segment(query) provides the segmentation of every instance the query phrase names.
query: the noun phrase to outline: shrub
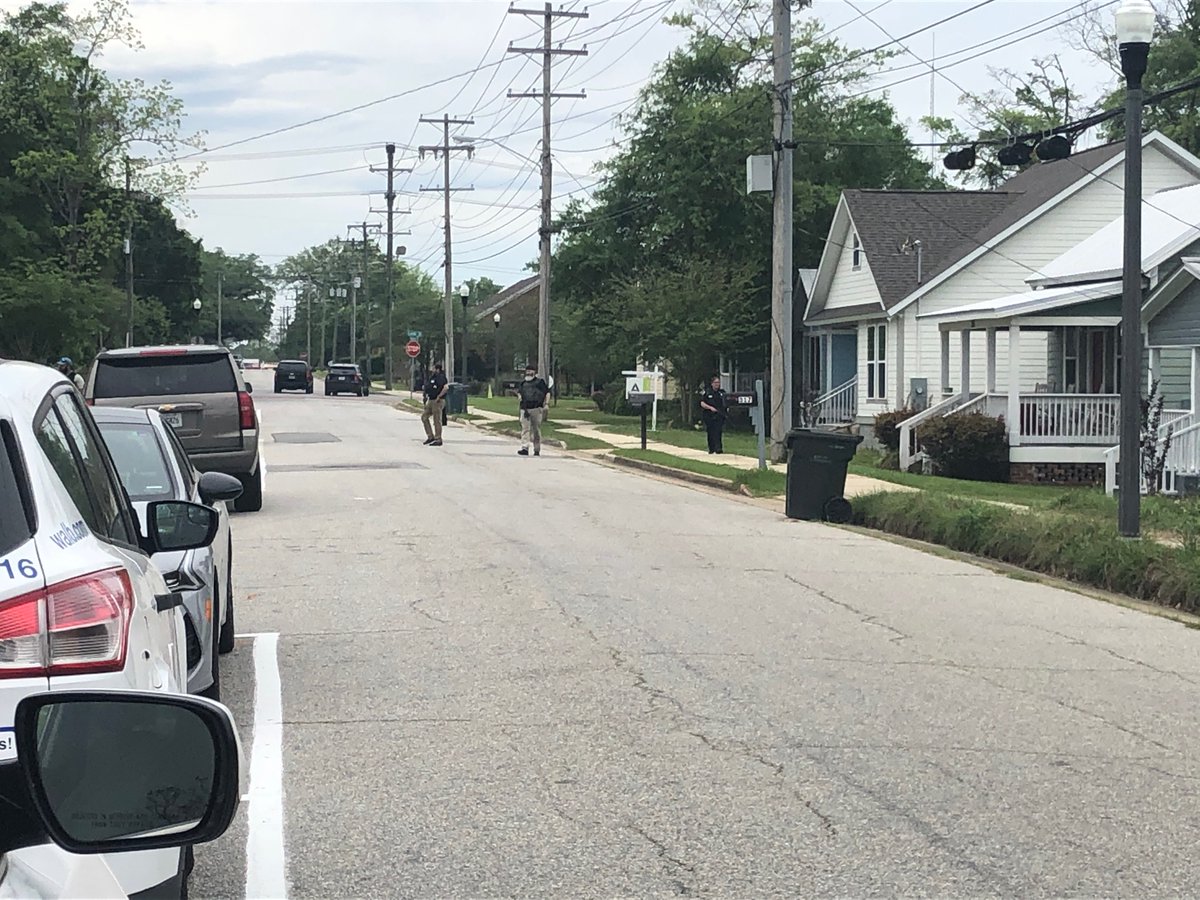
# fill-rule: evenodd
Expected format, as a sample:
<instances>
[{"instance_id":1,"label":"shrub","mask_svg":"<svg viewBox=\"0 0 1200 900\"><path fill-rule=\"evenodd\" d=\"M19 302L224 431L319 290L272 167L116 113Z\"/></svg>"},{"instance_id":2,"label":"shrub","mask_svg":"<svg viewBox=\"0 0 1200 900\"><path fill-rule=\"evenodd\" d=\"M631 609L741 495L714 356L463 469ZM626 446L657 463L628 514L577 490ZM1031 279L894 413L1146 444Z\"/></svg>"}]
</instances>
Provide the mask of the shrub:
<instances>
[{"instance_id":1,"label":"shrub","mask_svg":"<svg viewBox=\"0 0 1200 900\"><path fill-rule=\"evenodd\" d=\"M1008 480L1008 448L1006 427L1003 419L973 412L957 414L931 419L918 427L918 442L931 459L935 474L960 479L1003 482Z\"/></svg>"},{"instance_id":2,"label":"shrub","mask_svg":"<svg viewBox=\"0 0 1200 900\"><path fill-rule=\"evenodd\" d=\"M1112 519L1101 521L1055 512L1016 509L980 501L973 501L925 492L886 492L856 497L853 507L854 523L884 531L937 544L1105 590L1188 611L1200 611L1200 556L1184 547L1169 547L1151 540L1129 541L1118 536Z\"/></svg>"},{"instance_id":3,"label":"shrub","mask_svg":"<svg viewBox=\"0 0 1200 900\"><path fill-rule=\"evenodd\" d=\"M906 420L916 414L916 410L906 408L877 414L874 420L874 430L875 436L879 443L890 451L898 453L900 442L900 425Z\"/></svg>"}]
</instances>

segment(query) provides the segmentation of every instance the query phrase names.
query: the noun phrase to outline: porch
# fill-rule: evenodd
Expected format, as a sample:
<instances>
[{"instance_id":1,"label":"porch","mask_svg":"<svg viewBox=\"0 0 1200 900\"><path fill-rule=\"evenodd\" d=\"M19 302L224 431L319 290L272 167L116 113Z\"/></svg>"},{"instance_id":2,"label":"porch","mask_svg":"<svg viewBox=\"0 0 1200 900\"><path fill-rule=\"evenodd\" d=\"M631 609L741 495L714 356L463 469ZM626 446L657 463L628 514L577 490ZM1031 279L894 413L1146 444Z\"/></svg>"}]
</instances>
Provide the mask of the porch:
<instances>
[{"instance_id":1,"label":"porch","mask_svg":"<svg viewBox=\"0 0 1200 900\"><path fill-rule=\"evenodd\" d=\"M818 427L837 427L855 422L857 414L858 361L857 348L858 335L857 327L843 327L812 328L806 338L804 372L809 391L816 396L812 403L813 422Z\"/></svg>"}]
</instances>

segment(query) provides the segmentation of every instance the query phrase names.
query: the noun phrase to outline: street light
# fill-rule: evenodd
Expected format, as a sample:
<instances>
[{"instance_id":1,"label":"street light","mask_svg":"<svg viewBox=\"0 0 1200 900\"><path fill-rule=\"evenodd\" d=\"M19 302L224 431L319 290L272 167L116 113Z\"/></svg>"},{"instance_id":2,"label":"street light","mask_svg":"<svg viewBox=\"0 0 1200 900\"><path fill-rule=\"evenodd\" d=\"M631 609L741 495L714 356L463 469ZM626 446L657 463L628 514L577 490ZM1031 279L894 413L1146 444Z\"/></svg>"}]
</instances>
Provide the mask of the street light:
<instances>
[{"instance_id":1,"label":"street light","mask_svg":"<svg viewBox=\"0 0 1200 900\"><path fill-rule=\"evenodd\" d=\"M198 320L200 311L202 307L201 299L197 298L193 300L192 306L197 315L197 332L199 331L199 324ZM194 343L200 343L201 339L198 333L194 338Z\"/></svg>"},{"instance_id":2,"label":"street light","mask_svg":"<svg viewBox=\"0 0 1200 900\"><path fill-rule=\"evenodd\" d=\"M497 311L493 316L493 320L495 328L495 372L494 376L495 386L495 391L498 397L500 389L499 376L500 367L499 344L499 329L501 321L501 315Z\"/></svg>"},{"instance_id":3,"label":"street light","mask_svg":"<svg viewBox=\"0 0 1200 900\"><path fill-rule=\"evenodd\" d=\"M1122 537L1137 538L1140 533L1140 485L1141 479L1140 420L1142 341L1140 317L1142 302L1142 214L1142 130L1143 80L1156 17L1154 7L1146 0L1123 0L1114 17L1122 70L1127 84L1125 118L1126 139L1124 169L1124 245L1122 275L1121 337L1122 347L1120 398L1120 447L1121 481L1118 500L1118 530Z\"/></svg>"},{"instance_id":4,"label":"street light","mask_svg":"<svg viewBox=\"0 0 1200 900\"><path fill-rule=\"evenodd\" d=\"M462 355L461 376L461 384L467 384L467 310L470 292L470 288L464 281L459 288L459 293L463 309Z\"/></svg>"}]
</instances>

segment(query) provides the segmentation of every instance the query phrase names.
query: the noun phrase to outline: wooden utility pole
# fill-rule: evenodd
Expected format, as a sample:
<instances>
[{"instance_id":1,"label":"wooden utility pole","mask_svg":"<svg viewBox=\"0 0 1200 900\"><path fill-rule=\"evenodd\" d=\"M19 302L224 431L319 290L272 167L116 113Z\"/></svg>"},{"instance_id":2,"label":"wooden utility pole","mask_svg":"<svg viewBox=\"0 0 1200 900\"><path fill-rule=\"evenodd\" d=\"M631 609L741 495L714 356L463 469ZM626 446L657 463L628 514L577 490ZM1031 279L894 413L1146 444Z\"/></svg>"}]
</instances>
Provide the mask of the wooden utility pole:
<instances>
[{"instance_id":1,"label":"wooden utility pole","mask_svg":"<svg viewBox=\"0 0 1200 900\"><path fill-rule=\"evenodd\" d=\"M774 137L773 246L770 411L772 461L781 462L786 454L786 437L792 426L793 318L792 300L793 270L793 144L791 0L773 0Z\"/></svg>"},{"instance_id":2,"label":"wooden utility pole","mask_svg":"<svg viewBox=\"0 0 1200 900\"><path fill-rule=\"evenodd\" d=\"M217 344L223 346L223 273L218 271L217 282Z\"/></svg>"},{"instance_id":3,"label":"wooden utility pole","mask_svg":"<svg viewBox=\"0 0 1200 900\"><path fill-rule=\"evenodd\" d=\"M450 125L474 125L474 119L453 119L445 113L440 119L423 117L419 121L423 123L443 125L443 144L420 146L419 151L422 160L428 152L436 158L440 155L443 160L443 183L441 187L422 187L420 191L442 191L444 195L444 322L446 345L444 365L448 377L454 378L454 322L453 299L451 203L451 193L457 191L472 191L474 187L456 188L451 186L450 153L454 151L466 152L470 158L475 148L470 144L450 145Z\"/></svg>"},{"instance_id":4,"label":"wooden utility pole","mask_svg":"<svg viewBox=\"0 0 1200 900\"><path fill-rule=\"evenodd\" d=\"M543 21L543 46L529 48L510 46L508 52L542 56L543 82L541 92L508 92L509 98L540 98L542 102L541 195L541 213L539 231L538 371L544 377L550 377L550 287L552 208L551 104L555 98L586 98L586 93L555 93L552 89L552 63L555 56L587 56L588 50L552 47L554 18L588 19L588 13L583 11L555 10L550 2L546 2L542 10L510 8L508 13L541 17Z\"/></svg>"},{"instance_id":5,"label":"wooden utility pole","mask_svg":"<svg viewBox=\"0 0 1200 900\"><path fill-rule=\"evenodd\" d=\"M124 246L126 261L127 327L126 347L133 347L134 323L134 296L133 273L132 239L133 219L131 160L127 155L124 159L125 177L126 231Z\"/></svg>"},{"instance_id":6,"label":"wooden utility pole","mask_svg":"<svg viewBox=\"0 0 1200 900\"><path fill-rule=\"evenodd\" d=\"M370 248L368 241L368 233L381 233L382 225L365 222L347 225L348 232L361 229L363 258L362 263L362 279L364 314L364 350L369 367L371 354L370 337ZM364 377L369 377L369 372L365 372ZM357 362L357 358L352 358L352 362Z\"/></svg>"},{"instance_id":7,"label":"wooden utility pole","mask_svg":"<svg viewBox=\"0 0 1200 900\"><path fill-rule=\"evenodd\" d=\"M386 289L385 388L389 390L393 387L393 360L394 342L393 320L394 298L394 203L396 194L394 188L394 177L397 171L407 173L412 169L396 169L395 164L395 143L387 143L385 147L387 158L386 172L387 184L385 196L386 200L386 254L387 258ZM373 166L369 171L376 172L381 171Z\"/></svg>"}]
</instances>

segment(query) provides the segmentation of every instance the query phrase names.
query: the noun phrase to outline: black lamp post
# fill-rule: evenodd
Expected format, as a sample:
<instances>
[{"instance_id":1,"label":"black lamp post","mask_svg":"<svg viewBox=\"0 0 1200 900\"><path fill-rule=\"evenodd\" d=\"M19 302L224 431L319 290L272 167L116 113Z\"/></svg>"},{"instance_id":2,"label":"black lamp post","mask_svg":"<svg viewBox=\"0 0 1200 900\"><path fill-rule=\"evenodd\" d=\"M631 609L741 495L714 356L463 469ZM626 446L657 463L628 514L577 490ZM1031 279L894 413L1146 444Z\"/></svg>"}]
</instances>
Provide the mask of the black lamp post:
<instances>
[{"instance_id":1,"label":"black lamp post","mask_svg":"<svg viewBox=\"0 0 1200 900\"><path fill-rule=\"evenodd\" d=\"M200 343L202 339L200 333L201 328L199 319L202 306L202 301L198 298L193 301L192 306L197 315L196 328L196 336L194 340L195 343Z\"/></svg>"},{"instance_id":2,"label":"black lamp post","mask_svg":"<svg viewBox=\"0 0 1200 900\"><path fill-rule=\"evenodd\" d=\"M495 328L495 372L494 377L495 385L494 389L498 397L500 391L499 376L500 367L499 344L499 329L501 321L501 315L497 311L493 316L493 320Z\"/></svg>"},{"instance_id":3,"label":"black lamp post","mask_svg":"<svg viewBox=\"0 0 1200 900\"><path fill-rule=\"evenodd\" d=\"M460 285L459 292L463 310L462 345L461 383L465 385L467 381L467 308L469 299L470 289L465 282Z\"/></svg>"},{"instance_id":4,"label":"black lamp post","mask_svg":"<svg viewBox=\"0 0 1200 900\"><path fill-rule=\"evenodd\" d=\"M1142 285L1142 214L1142 130L1143 80L1156 18L1153 6L1146 0L1123 0L1114 16L1122 70L1127 84L1125 119L1126 141L1124 167L1124 243L1122 277L1120 424L1119 460L1121 468L1118 515L1118 530L1123 537L1137 538L1140 532L1141 454L1140 450L1142 341L1141 327Z\"/></svg>"}]
</instances>

